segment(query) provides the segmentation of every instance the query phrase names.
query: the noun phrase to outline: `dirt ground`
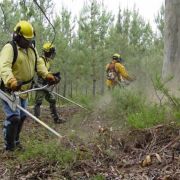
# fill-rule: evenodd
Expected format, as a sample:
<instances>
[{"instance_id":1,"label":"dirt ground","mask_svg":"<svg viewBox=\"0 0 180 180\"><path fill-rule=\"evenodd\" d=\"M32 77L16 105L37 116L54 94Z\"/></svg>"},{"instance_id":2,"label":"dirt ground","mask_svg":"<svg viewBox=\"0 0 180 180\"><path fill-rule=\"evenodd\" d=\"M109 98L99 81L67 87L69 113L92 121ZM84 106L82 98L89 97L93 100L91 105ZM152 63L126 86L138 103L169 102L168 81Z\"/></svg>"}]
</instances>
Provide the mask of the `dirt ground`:
<instances>
[{"instance_id":1,"label":"dirt ground","mask_svg":"<svg viewBox=\"0 0 180 180\"><path fill-rule=\"evenodd\" d=\"M87 132L86 136L92 136L92 128L93 130L94 137L89 138L86 142L83 137L72 141L70 148L78 149L82 156L67 168L63 169L58 165L58 162L54 161L48 162L42 159L34 157L35 158L20 164L16 163L16 157L12 156L5 156L3 152L0 153L0 179L6 180L7 179L19 179L17 180L34 179L63 179L78 180L95 179L100 180L102 179L113 180L180 180L180 129L173 124L167 125L160 125L152 128L141 130L129 130L124 132L119 130L115 130L108 128L104 125L103 127L95 126L95 122L88 123L86 124L84 119L83 124L84 133ZM67 119L67 123L63 125L57 126L53 125L48 108L43 108L43 115L42 119L46 119L46 123L51 125L59 132L65 134L71 131L73 127L72 123L70 121L72 116L80 112L80 109L73 107L67 107L62 109L61 109L63 117ZM29 136L33 133L38 133L42 128L35 123L29 118L25 123L23 133L29 134ZM10 159L16 165L12 167L5 162ZM0 138L0 146L3 146L2 135ZM3 113L0 111L0 119L3 120ZM87 158L86 154L91 154L92 158ZM80 136L84 136L82 132Z\"/></svg>"}]
</instances>

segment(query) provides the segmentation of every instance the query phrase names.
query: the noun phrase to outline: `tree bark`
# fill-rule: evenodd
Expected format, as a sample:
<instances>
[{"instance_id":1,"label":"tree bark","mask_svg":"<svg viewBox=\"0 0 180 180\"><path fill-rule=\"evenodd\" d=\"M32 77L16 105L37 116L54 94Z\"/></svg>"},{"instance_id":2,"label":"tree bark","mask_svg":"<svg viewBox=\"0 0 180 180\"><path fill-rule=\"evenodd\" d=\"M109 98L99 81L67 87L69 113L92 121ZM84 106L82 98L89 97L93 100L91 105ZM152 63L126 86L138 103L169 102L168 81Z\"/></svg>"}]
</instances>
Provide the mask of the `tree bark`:
<instances>
[{"instance_id":1,"label":"tree bark","mask_svg":"<svg viewBox=\"0 0 180 180\"><path fill-rule=\"evenodd\" d=\"M173 76L173 82L175 82L176 87L179 85L180 81L180 35L180 0L165 0L165 33L164 52L164 59L162 73L162 77L165 79L171 76Z\"/></svg>"},{"instance_id":2,"label":"tree bark","mask_svg":"<svg viewBox=\"0 0 180 180\"><path fill-rule=\"evenodd\" d=\"M67 87L67 77L65 71L64 73L64 78L63 91L63 96L66 97Z\"/></svg>"}]
</instances>

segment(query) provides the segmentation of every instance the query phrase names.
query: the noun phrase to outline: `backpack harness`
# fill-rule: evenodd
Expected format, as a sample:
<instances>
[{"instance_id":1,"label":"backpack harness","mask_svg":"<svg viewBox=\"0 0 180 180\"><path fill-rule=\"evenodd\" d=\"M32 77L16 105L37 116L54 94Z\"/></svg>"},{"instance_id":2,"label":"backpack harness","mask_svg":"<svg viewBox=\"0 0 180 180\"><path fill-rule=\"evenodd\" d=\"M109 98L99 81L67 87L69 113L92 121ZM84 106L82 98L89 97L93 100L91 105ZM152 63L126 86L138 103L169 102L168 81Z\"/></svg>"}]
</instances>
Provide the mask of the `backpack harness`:
<instances>
[{"instance_id":1,"label":"backpack harness","mask_svg":"<svg viewBox=\"0 0 180 180\"><path fill-rule=\"evenodd\" d=\"M107 72L107 79L110 80L114 80L118 77L118 73L115 68L116 61L115 63L111 62L110 64L109 62L109 65L106 72Z\"/></svg>"},{"instance_id":2,"label":"backpack harness","mask_svg":"<svg viewBox=\"0 0 180 180\"><path fill-rule=\"evenodd\" d=\"M13 49L14 57L13 55L12 68L13 66L17 60L18 54L18 50L16 44L16 42L12 40L13 41L8 41L7 44L9 43L9 45L10 43ZM32 47L30 47L33 51L35 55L35 70L37 73L37 54L34 48ZM27 84L33 81L34 77L31 78L31 79L27 81L23 81L22 84L23 85ZM5 88L3 81L1 81L1 86L0 84L2 90L3 89Z\"/></svg>"}]
</instances>

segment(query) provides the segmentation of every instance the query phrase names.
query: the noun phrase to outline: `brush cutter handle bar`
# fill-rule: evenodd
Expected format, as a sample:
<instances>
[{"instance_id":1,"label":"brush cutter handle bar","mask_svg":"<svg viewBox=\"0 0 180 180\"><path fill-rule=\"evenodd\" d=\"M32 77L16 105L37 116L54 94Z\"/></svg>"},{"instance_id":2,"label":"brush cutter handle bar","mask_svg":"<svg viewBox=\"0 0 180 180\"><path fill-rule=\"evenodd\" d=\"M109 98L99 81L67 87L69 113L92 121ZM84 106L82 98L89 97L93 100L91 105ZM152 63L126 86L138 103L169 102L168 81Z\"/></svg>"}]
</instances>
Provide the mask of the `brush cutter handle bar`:
<instances>
[{"instance_id":1,"label":"brush cutter handle bar","mask_svg":"<svg viewBox=\"0 0 180 180\"><path fill-rule=\"evenodd\" d=\"M13 95L9 95L4 92L5 91L0 90L0 99L1 99L6 102L13 111L16 111L16 107L17 109L16 104L20 103L19 102L19 98Z\"/></svg>"},{"instance_id":2,"label":"brush cutter handle bar","mask_svg":"<svg viewBox=\"0 0 180 180\"><path fill-rule=\"evenodd\" d=\"M43 126L54 134L60 138L62 138L62 136L57 132L53 129L49 127L49 126L39 119L33 115L25 109L21 107L21 106L17 104L17 108L18 108L29 116L37 122Z\"/></svg>"}]
</instances>

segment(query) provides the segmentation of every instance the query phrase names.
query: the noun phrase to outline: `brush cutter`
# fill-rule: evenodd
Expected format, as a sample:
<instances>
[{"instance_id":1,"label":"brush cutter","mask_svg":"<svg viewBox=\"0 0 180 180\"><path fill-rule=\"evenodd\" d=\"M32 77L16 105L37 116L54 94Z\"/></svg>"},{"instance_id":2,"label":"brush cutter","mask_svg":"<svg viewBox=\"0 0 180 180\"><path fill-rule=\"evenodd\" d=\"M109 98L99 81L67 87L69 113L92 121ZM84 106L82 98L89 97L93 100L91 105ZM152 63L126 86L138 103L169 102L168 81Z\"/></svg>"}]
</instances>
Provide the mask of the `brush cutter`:
<instances>
[{"instance_id":1,"label":"brush cutter","mask_svg":"<svg viewBox=\"0 0 180 180\"><path fill-rule=\"evenodd\" d=\"M19 95L31 92L33 91L42 90L48 87L48 85L44 85L46 86L36 88L21 92L12 92L9 94L5 93L4 91L0 90L0 98L6 102L7 102L10 108L14 111L16 111L17 108L24 112L27 115L43 126L57 136L62 139L64 137L62 136L57 132L53 129L49 127L49 126L33 115L25 109L20 106L19 103Z\"/></svg>"},{"instance_id":2,"label":"brush cutter","mask_svg":"<svg viewBox=\"0 0 180 180\"><path fill-rule=\"evenodd\" d=\"M46 85L46 88L44 85L45 88L42 89L48 92L50 92L59 97L69 102L71 102L71 103L76 105L83 109L88 110L88 109L77 103L59 94L53 91L53 89L54 85L48 86L50 85ZM37 83L35 83L35 86L41 89L43 87Z\"/></svg>"}]
</instances>

